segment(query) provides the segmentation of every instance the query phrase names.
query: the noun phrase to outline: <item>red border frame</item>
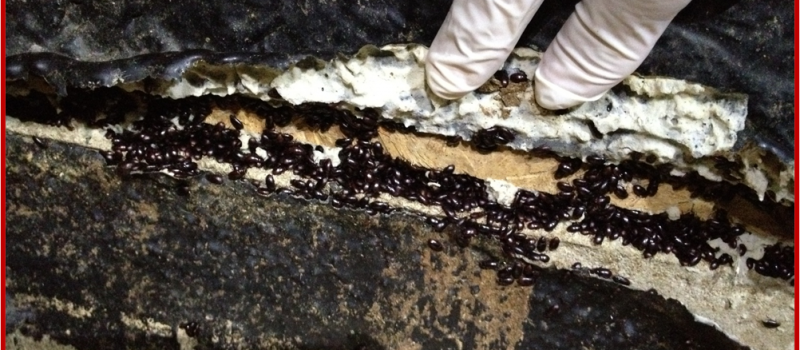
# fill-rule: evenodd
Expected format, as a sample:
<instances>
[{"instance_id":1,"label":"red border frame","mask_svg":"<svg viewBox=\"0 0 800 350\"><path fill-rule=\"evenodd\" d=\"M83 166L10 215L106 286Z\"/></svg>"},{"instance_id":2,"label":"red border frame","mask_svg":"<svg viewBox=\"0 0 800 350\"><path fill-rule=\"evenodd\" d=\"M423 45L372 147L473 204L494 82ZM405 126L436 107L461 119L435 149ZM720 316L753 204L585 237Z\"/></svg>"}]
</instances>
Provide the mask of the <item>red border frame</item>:
<instances>
[{"instance_id":1,"label":"red border frame","mask_svg":"<svg viewBox=\"0 0 800 350\"><path fill-rule=\"evenodd\" d=\"M798 19L798 4L800 4L800 0L794 0L794 29L794 89L795 93L794 98L794 124L795 150L794 156L795 162L795 181L794 185L795 207L795 213L794 221L795 235L794 239L795 245L795 276L794 285L795 289L794 310L795 313L794 318L794 349L800 349L800 341L798 341L798 333L800 330L800 325L798 325L798 314L800 307L797 296L799 289L797 279L799 270L798 267L798 260L800 260L800 247L798 243L800 235L800 214L796 202L799 197L800 199L798 188L797 180L800 174L796 161L798 157L798 141L800 141L800 135L798 132L798 117L800 113L798 86L800 79L798 72L800 65L798 58L800 51L798 47L798 42L800 38L800 22Z\"/></svg>"},{"instance_id":2,"label":"red border frame","mask_svg":"<svg viewBox=\"0 0 800 350\"><path fill-rule=\"evenodd\" d=\"M0 251L1 256L0 278L1 282L0 293L2 300L2 317L2 331L0 331L0 341L5 349L6 339L6 287L5 283L6 279L5 273L6 259L6 193L5 163L6 159L6 125L5 121L6 111L5 85L6 77L6 4L5 0L0 0L0 31L2 38L2 58L0 58L0 77L4 82L2 89L1 107L0 124L2 127L2 133L0 137L2 156L0 156L0 165L2 165L3 171L0 175L0 191L2 191L2 198L0 201L0 212L2 212L2 217L0 217L0 232L2 242L0 242Z\"/></svg>"},{"instance_id":3,"label":"red border frame","mask_svg":"<svg viewBox=\"0 0 800 350\"><path fill-rule=\"evenodd\" d=\"M795 14L794 27L795 42L794 55L794 74L793 78L795 85L794 99L796 106L800 94L797 90L797 76L796 72L800 69L800 64L798 64L797 57L800 52L797 48L797 33L800 28L800 24L797 20L799 11L795 3L794 14ZM3 267L0 271L3 281L7 280L6 279L6 218L5 215L0 220L0 226L2 226L2 234L3 238L0 246L3 252L2 257L0 257ZM4 34L0 36L0 40L5 48L6 44L6 3L4 0L0 5L2 12L0 12L0 22L2 22L0 30ZM6 151L5 117L3 118L3 124L2 143L0 143L0 148L5 155ZM0 183L4 199L6 193L6 174L4 171L0 176L3 180ZM796 112L794 116L795 125L793 125L795 142L800 134L796 127L798 119ZM800 259L800 252L795 248L795 270L797 270L798 262ZM1 101L4 111L6 106L5 93L5 85L2 86L3 97ZM2 200L0 205L5 213L6 211L6 201ZM6 67L6 54L3 52L2 61L2 65ZM799 236L795 220L795 243ZM7 74L5 70L1 73L4 81ZM5 315L6 304L2 303L3 313ZM795 218L800 211L795 206ZM795 337L797 337L797 324L795 321ZM4 281L3 288L4 295L7 288ZM6 335L3 331L3 343L5 344ZM797 148L795 148L795 159L797 159ZM4 166L6 161L5 156L2 161Z\"/></svg>"}]
</instances>

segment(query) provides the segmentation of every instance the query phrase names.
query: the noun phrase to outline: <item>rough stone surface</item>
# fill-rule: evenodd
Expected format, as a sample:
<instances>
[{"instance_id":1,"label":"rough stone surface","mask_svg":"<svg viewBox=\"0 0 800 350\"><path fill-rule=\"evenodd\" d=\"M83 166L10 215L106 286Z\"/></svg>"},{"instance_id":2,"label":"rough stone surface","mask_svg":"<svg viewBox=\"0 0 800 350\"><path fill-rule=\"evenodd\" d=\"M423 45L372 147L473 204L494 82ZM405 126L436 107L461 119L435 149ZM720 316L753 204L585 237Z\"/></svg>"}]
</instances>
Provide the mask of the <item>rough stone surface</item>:
<instances>
[{"instance_id":1,"label":"rough stone surface","mask_svg":"<svg viewBox=\"0 0 800 350\"><path fill-rule=\"evenodd\" d=\"M51 142L43 149L28 139L7 132L7 301L7 332L80 348L186 348L217 349L247 347L292 349L415 348L526 348L573 349L584 345L597 349L636 348L691 349L734 348L738 347L712 327L698 323L678 302L567 271L545 270L534 289L495 286L493 273L478 270L476 262L487 255L479 246L463 250L424 226L420 218L400 213L373 217L361 213L283 197L257 197L248 183L229 183L217 187L199 179L188 180L189 194L180 192L181 181L159 176L144 176L122 179L104 166L101 157L92 150ZM429 237L446 241L446 251L436 254L424 245ZM196 322L198 332L191 338L180 324Z\"/></svg>"}]
</instances>

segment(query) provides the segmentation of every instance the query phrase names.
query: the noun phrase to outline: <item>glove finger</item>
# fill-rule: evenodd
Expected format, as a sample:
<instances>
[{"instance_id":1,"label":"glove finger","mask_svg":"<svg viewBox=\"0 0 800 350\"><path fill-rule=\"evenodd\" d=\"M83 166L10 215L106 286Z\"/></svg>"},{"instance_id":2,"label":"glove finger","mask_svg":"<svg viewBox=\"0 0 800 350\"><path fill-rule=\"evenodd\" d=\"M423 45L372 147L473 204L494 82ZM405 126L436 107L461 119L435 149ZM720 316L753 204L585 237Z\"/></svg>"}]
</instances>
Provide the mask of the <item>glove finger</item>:
<instances>
[{"instance_id":1,"label":"glove finger","mask_svg":"<svg viewBox=\"0 0 800 350\"><path fill-rule=\"evenodd\" d=\"M454 0L452 5L430 48L426 61L427 84L435 94L446 99L457 99L481 86L500 68L515 46L525 28L541 4L542 0Z\"/></svg>"},{"instance_id":2,"label":"glove finger","mask_svg":"<svg viewBox=\"0 0 800 350\"><path fill-rule=\"evenodd\" d=\"M581 103L598 99L613 86L632 73L641 64L676 14L688 4L690 0L584 0L576 5L576 10L568 19L546 51L535 74L535 91L537 102L543 107L550 109L560 109L572 107Z\"/></svg>"}]
</instances>

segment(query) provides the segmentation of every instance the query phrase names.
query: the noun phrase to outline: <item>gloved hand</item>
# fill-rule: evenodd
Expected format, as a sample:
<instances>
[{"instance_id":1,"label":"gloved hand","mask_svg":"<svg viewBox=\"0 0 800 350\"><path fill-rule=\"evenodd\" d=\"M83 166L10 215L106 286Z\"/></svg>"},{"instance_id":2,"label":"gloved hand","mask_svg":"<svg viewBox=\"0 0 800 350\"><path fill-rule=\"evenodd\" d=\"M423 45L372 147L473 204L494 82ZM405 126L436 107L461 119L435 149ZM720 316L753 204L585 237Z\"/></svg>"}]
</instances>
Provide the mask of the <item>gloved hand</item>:
<instances>
[{"instance_id":1,"label":"gloved hand","mask_svg":"<svg viewBox=\"0 0 800 350\"><path fill-rule=\"evenodd\" d=\"M562 109L598 99L608 90L634 71L645 58L676 14L688 4L690 0L584 0L576 5L576 10L569 18L545 52L534 76L534 91L537 104L548 109ZM543 0L454 0L449 12L431 46L426 63L427 81L433 93L447 99L457 99L481 86L501 67L518 41L523 31L541 4Z\"/></svg>"}]
</instances>

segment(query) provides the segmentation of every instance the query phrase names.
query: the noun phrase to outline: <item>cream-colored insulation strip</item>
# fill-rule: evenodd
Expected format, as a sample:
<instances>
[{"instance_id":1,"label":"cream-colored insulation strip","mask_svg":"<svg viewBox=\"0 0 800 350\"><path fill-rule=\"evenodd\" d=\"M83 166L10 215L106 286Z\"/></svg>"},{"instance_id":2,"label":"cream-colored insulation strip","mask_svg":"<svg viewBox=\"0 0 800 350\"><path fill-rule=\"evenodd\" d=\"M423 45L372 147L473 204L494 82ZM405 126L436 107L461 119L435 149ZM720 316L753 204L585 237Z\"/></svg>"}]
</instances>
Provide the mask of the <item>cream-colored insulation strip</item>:
<instances>
[{"instance_id":1,"label":"cream-colored insulation strip","mask_svg":"<svg viewBox=\"0 0 800 350\"><path fill-rule=\"evenodd\" d=\"M468 141L478 129L499 125L513 130L518 137L508 145L521 151L544 145L562 155L580 157L597 154L616 161L627 158L632 151L655 155L659 162L671 163L681 170L700 170L702 175L713 180L722 179L709 156L721 155L732 159L740 157L745 167L732 174L763 197L767 190L773 191L778 201L793 201L794 163L776 168L762 151L747 146L734 154L730 152L737 140L737 133L744 128L747 114L747 95L731 93L721 93L712 88L673 78L631 76L615 89L600 99L559 115L538 107L534 101L532 83L514 84L505 89L485 88L454 101L445 101L430 93L425 84L424 67L427 48L416 44L383 46L366 46L352 57L340 56L330 61L309 58L282 70L244 65L212 66L201 62L183 73L184 78L147 87L150 93L177 98L210 94L220 95L241 94L270 101L268 92L274 89L287 101L293 104L310 102L335 103L353 108L378 108L383 116L417 128L421 132L447 136L458 135ZM514 51L503 68L512 71L521 70L531 77L540 59L540 52L520 47ZM139 81L120 84L130 90L145 90Z\"/></svg>"}]
</instances>

